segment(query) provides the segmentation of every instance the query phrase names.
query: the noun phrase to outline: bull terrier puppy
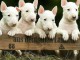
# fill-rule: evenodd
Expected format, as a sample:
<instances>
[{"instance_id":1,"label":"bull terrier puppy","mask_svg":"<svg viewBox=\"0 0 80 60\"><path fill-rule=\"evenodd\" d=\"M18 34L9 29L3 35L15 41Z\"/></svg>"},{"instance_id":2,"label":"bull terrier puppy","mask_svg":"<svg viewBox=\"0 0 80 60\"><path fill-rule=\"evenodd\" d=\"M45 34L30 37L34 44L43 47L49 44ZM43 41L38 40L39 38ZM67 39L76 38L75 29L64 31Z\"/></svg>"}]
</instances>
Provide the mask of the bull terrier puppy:
<instances>
[{"instance_id":1,"label":"bull terrier puppy","mask_svg":"<svg viewBox=\"0 0 80 60\"><path fill-rule=\"evenodd\" d=\"M18 15L19 8L17 7L11 7L13 6L7 7L7 6L2 0L1 5L1 11L3 16L0 22L0 35L5 34L9 34L7 35L14 36L16 34L21 33L21 31L16 27L18 26L16 26L18 22L19 14ZM20 50L15 50L21 55L22 54Z\"/></svg>"},{"instance_id":2,"label":"bull terrier puppy","mask_svg":"<svg viewBox=\"0 0 80 60\"><path fill-rule=\"evenodd\" d=\"M63 9L63 16L59 24L59 25L58 29L59 27L58 33L61 33L64 40L67 41L69 37L69 34L73 35L72 36L72 40L74 40L74 41L78 40L79 36L78 37L79 31L78 26L76 22L76 21L78 18L78 10L80 2L80 0L77 0L76 3L72 2L67 2L67 0L61 0L61 6ZM74 53L76 56L78 54L76 50L75 49Z\"/></svg>"},{"instance_id":3,"label":"bull terrier puppy","mask_svg":"<svg viewBox=\"0 0 80 60\"><path fill-rule=\"evenodd\" d=\"M41 38L45 38L47 33L48 35L48 37L52 39L53 38L54 38L56 33L57 27L55 23L55 18L57 11L57 6L56 6L51 10L53 11L48 10L44 10L43 6L40 5L38 12L38 14L40 17L36 25L36 31L35 29L36 33L38 33L40 37Z\"/></svg>"},{"instance_id":4,"label":"bull terrier puppy","mask_svg":"<svg viewBox=\"0 0 80 60\"><path fill-rule=\"evenodd\" d=\"M35 25L36 17L35 10L37 9L38 1L39 0L34 0L34 2L32 3L25 3L24 0L19 0L19 7L21 11L21 17L19 21L17 26L19 27L17 28L20 28L23 34L28 35L26 36L31 36L34 32Z\"/></svg>"}]
</instances>

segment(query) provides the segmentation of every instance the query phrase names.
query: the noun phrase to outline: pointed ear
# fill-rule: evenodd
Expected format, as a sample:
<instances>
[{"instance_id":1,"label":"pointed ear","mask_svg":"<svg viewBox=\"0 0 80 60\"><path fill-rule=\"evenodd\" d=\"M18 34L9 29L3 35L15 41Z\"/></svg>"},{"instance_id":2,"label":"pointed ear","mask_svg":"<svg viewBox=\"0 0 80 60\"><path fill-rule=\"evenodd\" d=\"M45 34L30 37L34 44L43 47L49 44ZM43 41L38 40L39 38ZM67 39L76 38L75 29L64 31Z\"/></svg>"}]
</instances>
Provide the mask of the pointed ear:
<instances>
[{"instance_id":1,"label":"pointed ear","mask_svg":"<svg viewBox=\"0 0 80 60\"><path fill-rule=\"evenodd\" d=\"M43 13L44 13L44 9L42 5L40 5L38 12L39 15Z\"/></svg>"},{"instance_id":2,"label":"pointed ear","mask_svg":"<svg viewBox=\"0 0 80 60\"><path fill-rule=\"evenodd\" d=\"M80 0L77 0L76 3L76 4L79 8Z\"/></svg>"},{"instance_id":3,"label":"pointed ear","mask_svg":"<svg viewBox=\"0 0 80 60\"><path fill-rule=\"evenodd\" d=\"M21 10L17 7L15 7L18 12Z\"/></svg>"},{"instance_id":4,"label":"pointed ear","mask_svg":"<svg viewBox=\"0 0 80 60\"><path fill-rule=\"evenodd\" d=\"M1 12L3 12L7 9L7 5L2 1L1 4Z\"/></svg>"},{"instance_id":5,"label":"pointed ear","mask_svg":"<svg viewBox=\"0 0 80 60\"><path fill-rule=\"evenodd\" d=\"M57 13L57 6L55 6L52 10L53 14L56 15Z\"/></svg>"},{"instance_id":6,"label":"pointed ear","mask_svg":"<svg viewBox=\"0 0 80 60\"><path fill-rule=\"evenodd\" d=\"M34 0L33 4L36 9L37 9L38 4L38 0Z\"/></svg>"},{"instance_id":7,"label":"pointed ear","mask_svg":"<svg viewBox=\"0 0 80 60\"><path fill-rule=\"evenodd\" d=\"M63 7L67 4L67 0L61 0L61 6Z\"/></svg>"},{"instance_id":8,"label":"pointed ear","mask_svg":"<svg viewBox=\"0 0 80 60\"><path fill-rule=\"evenodd\" d=\"M23 7L25 4L24 0L19 0L19 8Z\"/></svg>"}]
</instances>

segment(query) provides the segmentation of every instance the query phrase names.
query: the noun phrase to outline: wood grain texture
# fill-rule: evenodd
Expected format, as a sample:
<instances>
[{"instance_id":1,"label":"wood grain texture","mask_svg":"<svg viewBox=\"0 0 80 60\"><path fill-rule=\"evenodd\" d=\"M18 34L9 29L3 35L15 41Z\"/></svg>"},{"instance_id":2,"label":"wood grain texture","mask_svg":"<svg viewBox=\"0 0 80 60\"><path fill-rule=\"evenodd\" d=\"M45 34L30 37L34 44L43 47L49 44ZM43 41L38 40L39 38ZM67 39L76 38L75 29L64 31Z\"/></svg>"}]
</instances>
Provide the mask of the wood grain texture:
<instances>
[{"instance_id":1,"label":"wood grain texture","mask_svg":"<svg viewBox=\"0 0 80 60\"><path fill-rule=\"evenodd\" d=\"M0 36L0 49L3 50L80 50L80 37L77 42L76 40L76 42L71 39L71 35L69 39L69 40L65 42L62 38L63 37L59 34L56 34L56 37L54 39L50 39L47 37L44 39L38 38L40 37L36 34L35 34L32 36L31 37L23 35L24 34L20 34L18 35L13 36L15 37L11 37L7 35L4 35Z\"/></svg>"}]
</instances>

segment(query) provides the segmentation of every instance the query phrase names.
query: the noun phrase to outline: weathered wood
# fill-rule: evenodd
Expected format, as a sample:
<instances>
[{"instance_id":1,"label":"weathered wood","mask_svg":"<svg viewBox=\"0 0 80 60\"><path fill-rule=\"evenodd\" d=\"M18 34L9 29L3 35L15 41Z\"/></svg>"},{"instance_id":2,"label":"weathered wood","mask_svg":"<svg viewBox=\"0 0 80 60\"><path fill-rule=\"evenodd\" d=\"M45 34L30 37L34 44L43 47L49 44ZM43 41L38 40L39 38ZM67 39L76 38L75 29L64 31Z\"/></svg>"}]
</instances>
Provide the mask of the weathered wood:
<instances>
[{"instance_id":1,"label":"weathered wood","mask_svg":"<svg viewBox=\"0 0 80 60\"><path fill-rule=\"evenodd\" d=\"M58 33L54 39L44 38L46 39L40 39L38 35L34 35L30 37L20 34L18 35L14 35L16 36L12 37L5 35L0 36L0 49L3 50L80 50L80 37L78 41L76 41L76 42L71 39L71 36L67 42L63 41L62 36L59 34Z\"/></svg>"}]
</instances>

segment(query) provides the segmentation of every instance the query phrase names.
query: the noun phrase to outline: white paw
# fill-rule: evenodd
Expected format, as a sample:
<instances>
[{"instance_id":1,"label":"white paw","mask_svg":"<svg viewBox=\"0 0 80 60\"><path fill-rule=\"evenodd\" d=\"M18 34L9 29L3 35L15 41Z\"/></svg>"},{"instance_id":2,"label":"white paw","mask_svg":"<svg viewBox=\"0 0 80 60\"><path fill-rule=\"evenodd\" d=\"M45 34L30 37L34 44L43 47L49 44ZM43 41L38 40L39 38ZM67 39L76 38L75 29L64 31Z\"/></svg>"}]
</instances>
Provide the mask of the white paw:
<instances>
[{"instance_id":1,"label":"white paw","mask_svg":"<svg viewBox=\"0 0 80 60\"><path fill-rule=\"evenodd\" d=\"M76 50L74 50L74 55L77 56L79 52Z\"/></svg>"},{"instance_id":2,"label":"white paw","mask_svg":"<svg viewBox=\"0 0 80 60\"><path fill-rule=\"evenodd\" d=\"M33 32L30 30L29 30L25 32L25 35L30 36L32 36Z\"/></svg>"},{"instance_id":3,"label":"white paw","mask_svg":"<svg viewBox=\"0 0 80 60\"><path fill-rule=\"evenodd\" d=\"M66 41L70 38L69 37L68 33L63 33L63 36L62 36L64 40L65 41Z\"/></svg>"},{"instance_id":4,"label":"white paw","mask_svg":"<svg viewBox=\"0 0 80 60\"><path fill-rule=\"evenodd\" d=\"M50 32L48 36L49 38L53 39L55 37L55 33L54 32Z\"/></svg>"},{"instance_id":5,"label":"white paw","mask_svg":"<svg viewBox=\"0 0 80 60\"><path fill-rule=\"evenodd\" d=\"M9 31L8 34L10 36L14 36L15 34L15 32L13 31Z\"/></svg>"},{"instance_id":6,"label":"white paw","mask_svg":"<svg viewBox=\"0 0 80 60\"><path fill-rule=\"evenodd\" d=\"M72 33L72 40L77 41L79 37L78 34L79 33Z\"/></svg>"},{"instance_id":7,"label":"white paw","mask_svg":"<svg viewBox=\"0 0 80 60\"><path fill-rule=\"evenodd\" d=\"M20 55L22 55L22 52L20 50L16 50L16 52Z\"/></svg>"},{"instance_id":8,"label":"white paw","mask_svg":"<svg viewBox=\"0 0 80 60\"><path fill-rule=\"evenodd\" d=\"M44 39L45 37L46 39L46 35L44 31L43 33L41 33L39 34L40 38Z\"/></svg>"},{"instance_id":9,"label":"white paw","mask_svg":"<svg viewBox=\"0 0 80 60\"><path fill-rule=\"evenodd\" d=\"M0 29L0 37L2 35L2 31Z\"/></svg>"}]
</instances>

